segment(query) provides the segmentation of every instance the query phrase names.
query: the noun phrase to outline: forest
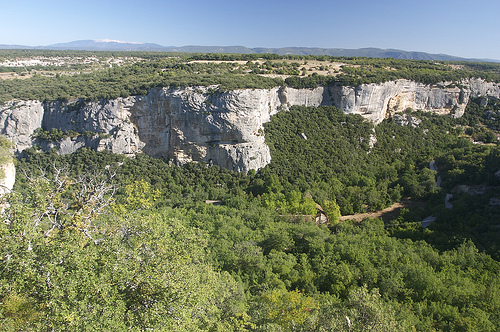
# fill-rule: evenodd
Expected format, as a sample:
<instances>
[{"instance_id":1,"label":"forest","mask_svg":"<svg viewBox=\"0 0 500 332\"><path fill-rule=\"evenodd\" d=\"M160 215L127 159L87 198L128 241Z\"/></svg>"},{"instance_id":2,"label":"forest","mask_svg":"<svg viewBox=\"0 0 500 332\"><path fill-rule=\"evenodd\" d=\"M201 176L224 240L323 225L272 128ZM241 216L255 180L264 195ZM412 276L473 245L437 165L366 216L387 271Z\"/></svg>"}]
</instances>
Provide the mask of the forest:
<instances>
[{"instance_id":1,"label":"forest","mask_svg":"<svg viewBox=\"0 0 500 332\"><path fill-rule=\"evenodd\" d=\"M499 144L473 144L471 136L496 126L485 114L499 110L500 102L491 99L486 107L479 99L471 102L464 117L457 119L408 110L406 114L423 120L418 127L396 125L390 118L376 127L357 116L344 114L334 107L297 107L288 112L278 113L265 128L274 161L261 171L244 174L196 163L180 167L141 154L133 158L85 149L68 156L31 149L16 162L19 173L13 194L2 197L6 201L0 233L2 265L0 272L1 330L80 330L259 331L497 331L500 325L499 207L487 203L498 195L500 158ZM367 218L360 222L336 220L341 215L378 210L400 200L404 196L423 203L411 209L403 209L393 220ZM444 196L457 185L488 185L485 194L454 193L451 210L444 207ZM314 214L319 203L331 220L326 226L291 217ZM436 187L437 172L428 167L435 159L443 185ZM425 229L419 222L431 214L438 218ZM368 143L372 134L378 139L372 146Z\"/></svg>"},{"instance_id":2,"label":"forest","mask_svg":"<svg viewBox=\"0 0 500 332\"><path fill-rule=\"evenodd\" d=\"M463 331L500 331L500 148L497 137L500 126L500 101L486 96L470 100L463 117L455 118L408 109L400 115L418 125L403 125L392 117L375 126L358 115L348 115L333 107L295 107L275 115L264 128L273 161L262 170L240 173L197 162L178 167L166 160L139 154L132 158L85 148L67 156L32 148L14 161L18 173L13 192L2 196L0 232L0 330L7 331ZM68 76L61 67L54 70L61 75L35 74L30 78L1 80L1 98L100 98L116 93L125 95L163 84L229 84L224 88L256 84L323 84L328 76L301 74L305 61L334 61L356 65L338 76L367 80L390 79L382 70L389 65L393 76L404 72L431 81L454 75L453 80L481 71L484 79L496 79L499 72L495 64L461 64L458 71L447 63L385 59L342 59L268 56L262 62L254 55L180 55L172 59L145 54L132 64ZM348 219L352 215L381 210L403 201L413 202L389 218ZM85 133L38 130L37 137L52 141ZM0 161L10 161L8 140L0 139ZM262 76L247 70L288 72L288 78ZM313 217L322 210L330 222L317 224ZM198 63L194 59L219 61L240 62ZM423 227L422 221L432 215L434 221Z\"/></svg>"}]
</instances>

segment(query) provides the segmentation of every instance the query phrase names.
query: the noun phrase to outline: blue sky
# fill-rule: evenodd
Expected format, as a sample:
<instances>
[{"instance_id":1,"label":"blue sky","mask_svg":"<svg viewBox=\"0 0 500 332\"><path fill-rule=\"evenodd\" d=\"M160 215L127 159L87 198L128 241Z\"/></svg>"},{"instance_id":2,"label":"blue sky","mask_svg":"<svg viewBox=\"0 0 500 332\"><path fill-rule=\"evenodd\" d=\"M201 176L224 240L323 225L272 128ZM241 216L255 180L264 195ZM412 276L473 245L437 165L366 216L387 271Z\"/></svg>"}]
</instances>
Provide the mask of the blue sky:
<instances>
[{"instance_id":1,"label":"blue sky","mask_svg":"<svg viewBox=\"0 0 500 332\"><path fill-rule=\"evenodd\" d=\"M43 45L86 39L108 39L137 42L148 42L168 46L202 45L207 46L285 47L360 48L366 47L389 48L447 54L465 57L500 59L500 0L357 0L301 0L162 0L119 1L113 0L0 0L0 8L2 20L0 27L0 44Z\"/></svg>"}]
</instances>

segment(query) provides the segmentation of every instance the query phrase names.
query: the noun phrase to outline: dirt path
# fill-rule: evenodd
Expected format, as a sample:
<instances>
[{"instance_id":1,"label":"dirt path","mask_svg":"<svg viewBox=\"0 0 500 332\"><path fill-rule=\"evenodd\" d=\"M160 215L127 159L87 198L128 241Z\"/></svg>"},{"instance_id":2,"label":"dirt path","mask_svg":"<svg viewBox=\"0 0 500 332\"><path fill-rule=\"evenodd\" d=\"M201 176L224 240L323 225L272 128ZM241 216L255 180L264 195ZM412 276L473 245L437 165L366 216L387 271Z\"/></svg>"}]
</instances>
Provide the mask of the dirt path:
<instances>
[{"instance_id":1,"label":"dirt path","mask_svg":"<svg viewBox=\"0 0 500 332\"><path fill-rule=\"evenodd\" d=\"M399 213L402 208L420 207L423 208L425 204L423 202L414 200L408 198L401 201L402 202L395 203L389 207L380 211L364 213L360 213L352 215L347 215L339 217L339 221L354 220L359 222L368 217L373 218L381 218L385 223L398 217Z\"/></svg>"}]
</instances>

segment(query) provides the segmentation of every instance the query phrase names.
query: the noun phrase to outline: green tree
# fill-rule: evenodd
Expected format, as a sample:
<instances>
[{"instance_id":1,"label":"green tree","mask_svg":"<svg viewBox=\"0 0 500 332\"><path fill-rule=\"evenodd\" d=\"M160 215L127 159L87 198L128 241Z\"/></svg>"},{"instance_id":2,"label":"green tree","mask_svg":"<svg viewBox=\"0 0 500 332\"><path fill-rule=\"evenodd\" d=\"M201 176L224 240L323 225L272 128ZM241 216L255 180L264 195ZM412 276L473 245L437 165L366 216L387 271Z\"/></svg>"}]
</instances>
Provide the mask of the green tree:
<instances>
[{"instance_id":1,"label":"green tree","mask_svg":"<svg viewBox=\"0 0 500 332\"><path fill-rule=\"evenodd\" d=\"M8 163L12 162L12 154L10 153L10 149L12 145L12 144L8 139L3 136L0 135L0 165L4 165ZM0 179L4 179L5 177L5 173L2 167L0 167Z\"/></svg>"},{"instance_id":2,"label":"green tree","mask_svg":"<svg viewBox=\"0 0 500 332\"><path fill-rule=\"evenodd\" d=\"M229 274L215 272L206 257L206 234L189 227L166 211L151 212L146 215L136 214L126 220L109 213L109 197L90 211L85 206L91 206L95 187L82 180L77 181L59 174L52 180L32 181L29 192L16 193L7 197L10 204L2 213L3 222L0 227L1 266L0 273L0 299L2 297L0 326L5 330L42 330L48 328L56 330L128 330L161 329L195 331L223 326L230 327L237 313L242 311L243 293ZM80 194L84 188L88 190L85 202ZM131 198L131 210L135 210L137 200Z\"/></svg>"},{"instance_id":3,"label":"green tree","mask_svg":"<svg viewBox=\"0 0 500 332\"><path fill-rule=\"evenodd\" d=\"M276 324L280 326L286 331L293 331L298 330L305 325L307 321L318 307L318 305L313 298L305 295L298 291L272 290L272 291L261 294L259 301L263 304L264 310L261 325L264 321L268 324Z\"/></svg>"},{"instance_id":4,"label":"green tree","mask_svg":"<svg viewBox=\"0 0 500 332\"><path fill-rule=\"evenodd\" d=\"M323 203L322 207L324 211L328 217L331 223L336 223L341 215L339 205L333 200L325 200Z\"/></svg>"}]
</instances>

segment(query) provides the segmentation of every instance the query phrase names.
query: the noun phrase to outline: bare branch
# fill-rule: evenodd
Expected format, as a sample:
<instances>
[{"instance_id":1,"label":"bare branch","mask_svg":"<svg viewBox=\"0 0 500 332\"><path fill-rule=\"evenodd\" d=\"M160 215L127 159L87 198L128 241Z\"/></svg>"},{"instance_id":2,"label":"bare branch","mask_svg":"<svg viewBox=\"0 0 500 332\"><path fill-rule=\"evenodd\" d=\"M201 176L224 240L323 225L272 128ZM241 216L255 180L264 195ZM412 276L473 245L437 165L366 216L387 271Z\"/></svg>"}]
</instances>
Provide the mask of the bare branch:
<instances>
[{"instance_id":1,"label":"bare branch","mask_svg":"<svg viewBox=\"0 0 500 332\"><path fill-rule=\"evenodd\" d=\"M86 237L95 242L91 234L98 229L93 223L96 218L107 210L114 201L117 186L111 182L117 172L108 170L90 175L86 173L75 178L70 177L70 167L57 167L53 164L50 173L40 167L40 173L36 175L25 170L21 170L30 185L26 192L20 193L21 200L29 217L25 222L23 234L30 232L42 232L45 237L51 236L54 230L62 230L69 228L79 231ZM9 216L13 216L11 212Z\"/></svg>"}]
</instances>

